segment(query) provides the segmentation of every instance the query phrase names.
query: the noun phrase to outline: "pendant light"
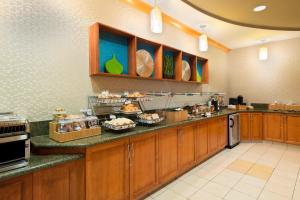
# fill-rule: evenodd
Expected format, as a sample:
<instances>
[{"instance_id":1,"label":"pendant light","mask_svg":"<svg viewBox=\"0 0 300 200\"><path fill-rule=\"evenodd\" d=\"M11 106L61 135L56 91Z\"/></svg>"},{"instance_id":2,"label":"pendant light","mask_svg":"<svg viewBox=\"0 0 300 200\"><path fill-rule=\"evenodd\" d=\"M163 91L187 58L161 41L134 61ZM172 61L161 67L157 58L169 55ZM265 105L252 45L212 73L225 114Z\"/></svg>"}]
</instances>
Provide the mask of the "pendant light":
<instances>
[{"instance_id":1,"label":"pendant light","mask_svg":"<svg viewBox=\"0 0 300 200\"><path fill-rule=\"evenodd\" d=\"M150 24L151 32L156 33L162 33L162 13L158 6L157 5L157 1L155 0L155 3L153 9L151 10L150 17Z\"/></svg>"},{"instance_id":2,"label":"pendant light","mask_svg":"<svg viewBox=\"0 0 300 200\"><path fill-rule=\"evenodd\" d=\"M202 31L202 33L199 37L199 50L202 52L206 52L208 49L208 39L207 35L203 33L203 31L206 27L206 25L201 25L200 28Z\"/></svg>"},{"instance_id":3,"label":"pendant light","mask_svg":"<svg viewBox=\"0 0 300 200\"><path fill-rule=\"evenodd\" d=\"M268 48L265 46L263 46L259 48L259 60L263 60L261 61L266 60L268 59Z\"/></svg>"}]
</instances>

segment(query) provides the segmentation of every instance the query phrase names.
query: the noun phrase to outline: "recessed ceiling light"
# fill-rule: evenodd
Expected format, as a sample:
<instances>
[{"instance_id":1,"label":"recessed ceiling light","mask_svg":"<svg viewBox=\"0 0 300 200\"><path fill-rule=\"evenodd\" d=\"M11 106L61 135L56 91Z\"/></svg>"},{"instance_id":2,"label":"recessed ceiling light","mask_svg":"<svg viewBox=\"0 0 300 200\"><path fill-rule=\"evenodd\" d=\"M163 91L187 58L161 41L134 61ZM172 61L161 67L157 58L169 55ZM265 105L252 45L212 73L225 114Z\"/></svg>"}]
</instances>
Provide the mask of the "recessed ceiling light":
<instances>
[{"instance_id":1,"label":"recessed ceiling light","mask_svg":"<svg viewBox=\"0 0 300 200\"><path fill-rule=\"evenodd\" d=\"M260 5L256 6L253 10L255 12L260 12L266 9L268 7L265 5Z\"/></svg>"}]
</instances>

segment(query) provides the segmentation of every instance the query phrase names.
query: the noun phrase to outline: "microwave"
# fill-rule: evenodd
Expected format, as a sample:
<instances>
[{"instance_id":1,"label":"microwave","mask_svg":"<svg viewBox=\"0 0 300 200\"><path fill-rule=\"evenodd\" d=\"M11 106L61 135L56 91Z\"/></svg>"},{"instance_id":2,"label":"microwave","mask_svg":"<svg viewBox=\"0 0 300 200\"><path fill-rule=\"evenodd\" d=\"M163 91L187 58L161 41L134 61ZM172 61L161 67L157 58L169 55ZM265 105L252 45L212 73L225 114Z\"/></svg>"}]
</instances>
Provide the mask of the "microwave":
<instances>
[{"instance_id":1,"label":"microwave","mask_svg":"<svg viewBox=\"0 0 300 200\"><path fill-rule=\"evenodd\" d=\"M16 116L10 115L5 117L0 115L0 172L6 171L14 169L25 166L29 164L30 152L30 136L28 130L28 122Z\"/></svg>"}]
</instances>

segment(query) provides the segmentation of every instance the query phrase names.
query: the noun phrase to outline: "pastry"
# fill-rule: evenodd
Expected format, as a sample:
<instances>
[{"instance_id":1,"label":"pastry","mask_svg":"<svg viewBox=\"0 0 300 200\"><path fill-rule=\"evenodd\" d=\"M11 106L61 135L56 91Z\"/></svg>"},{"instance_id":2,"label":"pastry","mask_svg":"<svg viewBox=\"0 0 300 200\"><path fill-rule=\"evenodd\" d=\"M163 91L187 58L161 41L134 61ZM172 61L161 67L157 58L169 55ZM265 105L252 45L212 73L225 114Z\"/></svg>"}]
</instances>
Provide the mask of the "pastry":
<instances>
[{"instance_id":1,"label":"pastry","mask_svg":"<svg viewBox=\"0 0 300 200\"><path fill-rule=\"evenodd\" d=\"M128 94L127 97L130 98L141 98L145 97L145 95L138 92L133 92L135 93Z\"/></svg>"},{"instance_id":2,"label":"pastry","mask_svg":"<svg viewBox=\"0 0 300 200\"><path fill-rule=\"evenodd\" d=\"M121 109L123 110L121 111L128 112L136 112L141 110L135 105L133 104L124 104Z\"/></svg>"},{"instance_id":3,"label":"pastry","mask_svg":"<svg viewBox=\"0 0 300 200\"><path fill-rule=\"evenodd\" d=\"M105 121L104 123L114 126L121 126L134 124L135 123L131 120L126 118L116 118L118 119L114 119L109 121Z\"/></svg>"},{"instance_id":4,"label":"pastry","mask_svg":"<svg viewBox=\"0 0 300 200\"><path fill-rule=\"evenodd\" d=\"M160 118L158 114L157 113L149 114L144 114L146 113L139 115L138 117L141 119L151 121L152 120L156 120Z\"/></svg>"}]
</instances>

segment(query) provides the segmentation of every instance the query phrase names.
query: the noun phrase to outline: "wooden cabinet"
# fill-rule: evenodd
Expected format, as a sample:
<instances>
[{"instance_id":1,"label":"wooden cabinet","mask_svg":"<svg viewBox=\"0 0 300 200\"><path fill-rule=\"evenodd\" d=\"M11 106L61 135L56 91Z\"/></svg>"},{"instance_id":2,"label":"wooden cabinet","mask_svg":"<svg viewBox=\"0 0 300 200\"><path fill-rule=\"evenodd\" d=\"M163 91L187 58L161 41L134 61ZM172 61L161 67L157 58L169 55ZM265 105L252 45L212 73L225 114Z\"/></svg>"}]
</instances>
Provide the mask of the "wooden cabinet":
<instances>
[{"instance_id":1,"label":"wooden cabinet","mask_svg":"<svg viewBox=\"0 0 300 200\"><path fill-rule=\"evenodd\" d=\"M195 134L195 149L196 161L199 162L200 162L207 158L208 154L208 126L206 122L205 122L198 124L197 130Z\"/></svg>"},{"instance_id":2,"label":"wooden cabinet","mask_svg":"<svg viewBox=\"0 0 300 200\"><path fill-rule=\"evenodd\" d=\"M101 144L87 149L86 158L86 200L106 200L110 199L115 200L122 200L129 199L129 154L130 156L129 140L127 137L126 139L122 139L115 142L111 142L107 144Z\"/></svg>"},{"instance_id":3,"label":"wooden cabinet","mask_svg":"<svg viewBox=\"0 0 300 200\"><path fill-rule=\"evenodd\" d=\"M217 119L218 127L219 127L218 134L218 148L221 149L225 148L228 144L228 131L227 124L228 124L227 120L227 116L225 117L219 117L221 118Z\"/></svg>"},{"instance_id":4,"label":"wooden cabinet","mask_svg":"<svg viewBox=\"0 0 300 200\"><path fill-rule=\"evenodd\" d=\"M208 151L210 154L215 152L218 151L219 148L218 143L218 139L219 125L217 121L219 121L216 119L212 119L208 121Z\"/></svg>"},{"instance_id":5,"label":"wooden cabinet","mask_svg":"<svg viewBox=\"0 0 300 200\"><path fill-rule=\"evenodd\" d=\"M262 113L256 113L252 112L254 113L241 113L240 116L240 132L241 140L244 141L262 140L263 138L263 120Z\"/></svg>"},{"instance_id":6,"label":"wooden cabinet","mask_svg":"<svg viewBox=\"0 0 300 200\"><path fill-rule=\"evenodd\" d=\"M81 200L85 199L84 184L85 186L84 177L84 162L81 160L65 164L56 166L52 168L43 169L39 171L33 173L33 200L54 200L52 199L59 200Z\"/></svg>"},{"instance_id":7,"label":"wooden cabinet","mask_svg":"<svg viewBox=\"0 0 300 200\"><path fill-rule=\"evenodd\" d=\"M284 115L276 113L265 113L263 116L263 131L264 139L266 140L282 142L284 141L284 128L283 130L284 124Z\"/></svg>"},{"instance_id":8,"label":"wooden cabinet","mask_svg":"<svg viewBox=\"0 0 300 200\"><path fill-rule=\"evenodd\" d=\"M263 138L263 120L262 113L251 113L250 116L250 131L251 139L254 140L262 140Z\"/></svg>"},{"instance_id":9,"label":"wooden cabinet","mask_svg":"<svg viewBox=\"0 0 300 200\"><path fill-rule=\"evenodd\" d=\"M188 126L182 127L178 129L178 169L182 172L183 172L190 168L194 165L195 161L195 134L194 134L197 127L196 125L192 125Z\"/></svg>"},{"instance_id":10,"label":"wooden cabinet","mask_svg":"<svg viewBox=\"0 0 300 200\"><path fill-rule=\"evenodd\" d=\"M158 176L157 156L156 158L157 152L157 133L148 133L150 134L145 134L137 136L130 138L131 149L130 158L130 199L139 199L145 195L153 189L157 185L158 181Z\"/></svg>"},{"instance_id":11,"label":"wooden cabinet","mask_svg":"<svg viewBox=\"0 0 300 200\"><path fill-rule=\"evenodd\" d=\"M176 177L178 168L178 139L177 128L167 128L169 129L164 129L158 132L158 172L159 182L162 184Z\"/></svg>"},{"instance_id":12,"label":"wooden cabinet","mask_svg":"<svg viewBox=\"0 0 300 200\"><path fill-rule=\"evenodd\" d=\"M240 134L241 140L251 140L250 133L250 114L248 113L240 113Z\"/></svg>"},{"instance_id":13,"label":"wooden cabinet","mask_svg":"<svg viewBox=\"0 0 300 200\"><path fill-rule=\"evenodd\" d=\"M300 144L300 115L287 115L286 118L286 142L292 144Z\"/></svg>"},{"instance_id":14,"label":"wooden cabinet","mask_svg":"<svg viewBox=\"0 0 300 200\"><path fill-rule=\"evenodd\" d=\"M209 120L208 125L208 152L211 154L216 152L224 148L228 144L228 140L227 121L227 117L225 116L223 117L221 117L214 119Z\"/></svg>"},{"instance_id":15,"label":"wooden cabinet","mask_svg":"<svg viewBox=\"0 0 300 200\"><path fill-rule=\"evenodd\" d=\"M27 175L18 177L5 181L0 182L0 199L3 200L32 200L32 174Z\"/></svg>"}]
</instances>

